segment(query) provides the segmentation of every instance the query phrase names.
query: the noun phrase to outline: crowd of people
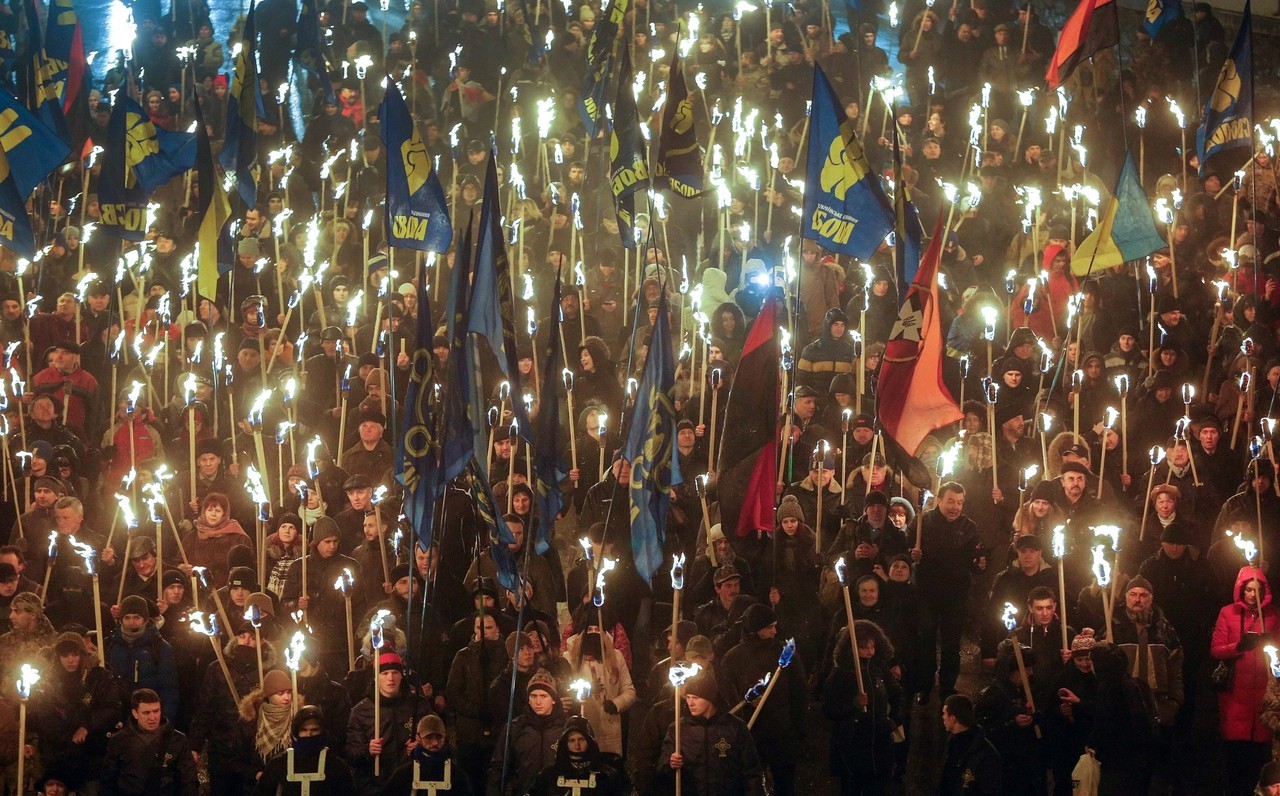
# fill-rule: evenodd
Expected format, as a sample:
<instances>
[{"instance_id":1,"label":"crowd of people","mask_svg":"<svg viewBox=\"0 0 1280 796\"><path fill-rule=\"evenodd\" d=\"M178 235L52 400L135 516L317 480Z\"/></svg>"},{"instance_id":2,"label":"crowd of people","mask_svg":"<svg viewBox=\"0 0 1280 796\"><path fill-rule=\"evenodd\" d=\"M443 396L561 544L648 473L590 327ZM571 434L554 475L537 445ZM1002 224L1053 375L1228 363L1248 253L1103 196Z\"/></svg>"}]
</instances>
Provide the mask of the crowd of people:
<instances>
[{"instance_id":1,"label":"crowd of people","mask_svg":"<svg viewBox=\"0 0 1280 796\"><path fill-rule=\"evenodd\" d=\"M1064 7L997 0L831 8L827 4L507 3L413 1L392 29L363 3L262 0L255 8L263 107L256 115L258 203L236 202L216 291L199 292L189 258L201 225L199 180L178 177L158 190L146 240L136 245L102 234L95 156L55 173L30 207L41 255L31 263L0 250L6 542L0 549L0 759L8 792L19 794L643 794L942 793L1279 793L1280 668L1267 556L1280 548L1280 490L1271 438L1280 387L1280 194L1268 140L1235 169L1204 168L1186 140L1210 94L1230 37L1206 2L1153 27L1117 11L1123 43L1080 66L1060 97L1041 89ZM937 289L946 342L941 377L963 416L910 452L936 477L927 492L884 436L878 375L906 293L892 244L859 262L801 237L808 103L817 65L827 74L874 170L912 199L926 230L947 215ZM488 365L485 467L521 577L507 589L475 491L459 479L437 503L431 545L419 546L395 476L416 352L429 352L440 388L449 390L448 284L478 217L489 169L496 169L511 271L519 380L514 390ZM132 4L138 35L89 95L90 133L106 140L112 90L135 95L157 128L184 131L201 111L216 154L226 131L236 29L217 31L202 1ZM623 246L610 181L610 133L587 135L579 109L592 51L614 36L635 70L638 113L655 140L673 64L684 70L710 190L692 199L666 191L638 193L635 246ZM731 403L759 386L733 378L756 314L777 299L790 336L777 428L786 435L773 526L745 532L721 524L718 447ZM674 453L683 480L671 490L662 568L642 573L632 552L631 462L621 452L654 332L666 321L676 342ZM437 255L386 246L387 168L379 117L384 73L399 83L447 198L454 245ZM1073 256L1103 212L1126 152L1139 162L1144 190L1171 211L1165 247L1144 261L1080 271ZM560 347L567 366L558 401L563 512L541 517L530 445L510 424L515 400L538 417L549 353ZM294 56L313 13L331 85ZM3 21L15 41L30 35L16 14ZM682 581L666 571L677 555L687 562Z\"/></svg>"}]
</instances>

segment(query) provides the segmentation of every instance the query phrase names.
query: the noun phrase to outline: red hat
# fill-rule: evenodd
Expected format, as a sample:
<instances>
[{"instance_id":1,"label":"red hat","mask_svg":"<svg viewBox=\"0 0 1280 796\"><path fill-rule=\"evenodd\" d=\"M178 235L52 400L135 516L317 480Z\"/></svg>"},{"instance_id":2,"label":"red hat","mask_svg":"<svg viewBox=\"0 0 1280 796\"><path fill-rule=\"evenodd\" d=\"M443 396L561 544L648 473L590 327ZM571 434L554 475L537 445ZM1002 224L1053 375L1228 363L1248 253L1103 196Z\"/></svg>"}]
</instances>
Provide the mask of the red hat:
<instances>
[{"instance_id":1,"label":"red hat","mask_svg":"<svg viewBox=\"0 0 1280 796\"><path fill-rule=\"evenodd\" d=\"M378 668L379 672L391 670L403 672L404 668L403 659L395 652L389 651L380 653L378 661Z\"/></svg>"}]
</instances>

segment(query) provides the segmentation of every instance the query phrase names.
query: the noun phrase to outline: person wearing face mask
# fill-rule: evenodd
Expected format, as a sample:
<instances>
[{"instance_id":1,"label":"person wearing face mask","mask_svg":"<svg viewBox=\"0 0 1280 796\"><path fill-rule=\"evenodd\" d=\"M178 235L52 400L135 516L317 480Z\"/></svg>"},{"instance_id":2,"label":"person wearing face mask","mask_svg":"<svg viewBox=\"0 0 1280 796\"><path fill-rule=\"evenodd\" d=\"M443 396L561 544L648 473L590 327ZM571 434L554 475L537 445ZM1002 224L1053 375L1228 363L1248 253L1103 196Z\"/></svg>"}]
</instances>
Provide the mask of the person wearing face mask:
<instances>
[{"instance_id":1,"label":"person wearing face mask","mask_svg":"<svg viewBox=\"0 0 1280 796\"><path fill-rule=\"evenodd\" d=\"M349 764L328 744L325 729L325 716L320 706L306 705L298 708L289 725L289 746L267 763L252 792L253 796L301 796L304 792L313 796L349 796L357 791Z\"/></svg>"},{"instance_id":2,"label":"person wearing face mask","mask_svg":"<svg viewBox=\"0 0 1280 796\"><path fill-rule=\"evenodd\" d=\"M555 763L558 746L568 718L560 702L558 683L544 670L540 670L531 677L526 690L526 701L523 711L499 734L488 769L488 793L509 796L526 793L540 772Z\"/></svg>"},{"instance_id":3,"label":"person wearing face mask","mask_svg":"<svg viewBox=\"0 0 1280 796\"><path fill-rule=\"evenodd\" d=\"M429 714L421 718L416 725L417 744L407 760L394 771L381 792L382 796L399 796L406 793L432 793L431 786L443 789L452 796L472 796L475 792L465 771L455 758L454 750L447 738L445 722L437 715Z\"/></svg>"},{"instance_id":4,"label":"person wearing face mask","mask_svg":"<svg viewBox=\"0 0 1280 796\"><path fill-rule=\"evenodd\" d=\"M556 761L539 774L529 791L530 796L576 796L585 790L594 796L623 796L631 793L631 787L618 755L602 751L593 735L591 724L582 716L572 716L567 720L556 749Z\"/></svg>"},{"instance_id":5,"label":"person wearing face mask","mask_svg":"<svg viewBox=\"0 0 1280 796\"><path fill-rule=\"evenodd\" d=\"M583 630L569 639L563 656L571 671L572 680L584 679L592 683L592 692L581 704L580 713L596 727L599 748L605 752L621 755L623 748L622 725L624 715L636 702L636 693L627 664L621 652L614 648L612 636L601 631L583 612L577 617Z\"/></svg>"}]
</instances>

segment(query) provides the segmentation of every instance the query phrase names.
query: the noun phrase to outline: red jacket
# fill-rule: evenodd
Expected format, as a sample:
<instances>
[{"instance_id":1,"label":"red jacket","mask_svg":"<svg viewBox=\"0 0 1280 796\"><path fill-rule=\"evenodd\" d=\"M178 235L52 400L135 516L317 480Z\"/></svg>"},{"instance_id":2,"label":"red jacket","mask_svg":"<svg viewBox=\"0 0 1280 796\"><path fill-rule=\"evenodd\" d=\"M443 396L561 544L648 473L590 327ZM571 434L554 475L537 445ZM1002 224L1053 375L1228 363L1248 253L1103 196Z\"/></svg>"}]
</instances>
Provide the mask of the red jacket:
<instances>
[{"instance_id":1,"label":"red jacket","mask_svg":"<svg viewBox=\"0 0 1280 796\"><path fill-rule=\"evenodd\" d=\"M65 374L51 366L37 372L32 381L34 395L51 395L57 398L66 409L66 425L78 431L83 435L86 431L86 424L89 408L96 399L98 388L98 384L94 376L80 368L69 374Z\"/></svg>"},{"instance_id":2,"label":"red jacket","mask_svg":"<svg viewBox=\"0 0 1280 796\"><path fill-rule=\"evenodd\" d=\"M1255 568L1243 567L1237 576L1233 592L1235 601L1221 609L1212 635L1211 654L1215 660L1235 662L1229 689L1219 694L1220 730L1223 739L1230 741L1270 742L1274 736L1260 721L1261 706L1268 683L1273 679L1266 653L1262 650L1267 642L1262 640L1252 651L1238 653L1237 646L1245 633L1275 634L1280 628L1280 613L1271 604L1271 594L1265 575ZM1261 614L1245 605L1242 595L1245 584L1254 579L1262 583Z\"/></svg>"}]
</instances>

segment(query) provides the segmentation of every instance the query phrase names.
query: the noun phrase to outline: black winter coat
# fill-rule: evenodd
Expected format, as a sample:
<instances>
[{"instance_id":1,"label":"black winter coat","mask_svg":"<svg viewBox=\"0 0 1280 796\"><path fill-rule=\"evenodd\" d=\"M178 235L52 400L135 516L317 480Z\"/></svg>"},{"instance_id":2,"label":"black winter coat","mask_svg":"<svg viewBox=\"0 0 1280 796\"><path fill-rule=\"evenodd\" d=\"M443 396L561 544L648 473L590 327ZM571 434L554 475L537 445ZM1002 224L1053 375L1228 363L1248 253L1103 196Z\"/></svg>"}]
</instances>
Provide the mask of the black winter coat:
<instances>
[{"instance_id":1,"label":"black winter coat","mask_svg":"<svg viewBox=\"0 0 1280 796\"><path fill-rule=\"evenodd\" d=\"M154 732L146 733L139 729L135 721L130 719L123 728L110 737L101 770L101 796L197 796L199 788L198 775L187 736L174 728L167 720Z\"/></svg>"},{"instance_id":2,"label":"black winter coat","mask_svg":"<svg viewBox=\"0 0 1280 796\"><path fill-rule=\"evenodd\" d=\"M964 796L968 794L983 794L987 796L998 796L1003 792L1000 754L981 731L975 728L948 736L946 754L939 791L940 796Z\"/></svg>"},{"instance_id":3,"label":"black winter coat","mask_svg":"<svg viewBox=\"0 0 1280 796\"><path fill-rule=\"evenodd\" d=\"M326 756L324 780L311 783L310 796L351 796L357 792L355 780L350 767L334 748L330 747ZM301 784L288 781L288 754L280 754L267 763L252 792L252 796L302 796ZM295 772L315 772L318 768L318 757L309 759L301 756L295 756Z\"/></svg>"},{"instance_id":4,"label":"black winter coat","mask_svg":"<svg viewBox=\"0 0 1280 796\"><path fill-rule=\"evenodd\" d=\"M751 732L766 763L795 763L803 753L803 743L807 732L805 718L807 702L805 666L797 653L782 673L768 700L764 705ZM764 676L776 669L783 644L779 639L761 639L751 635L727 653L720 666L721 694L727 704L734 704Z\"/></svg>"},{"instance_id":5,"label":"black winter coat","mask_svg":"<svg viewBox=\"0 0 1280 796\"><path fill-rule=\"evenodd\" d=\"M415 736L417 718L414 714L414 700L411 695L403 692L395 697L381 697L380 724L375 735L373 696L366 697L352 708L347 722L346 756L360 785L360 794L375 794L405 758L405 744ZM383 738L383 747L380 777L374 777L374 759L369 753L369 743L375 737Z\"/></svg>"},{"instance_id":6,"label":"black winter coat","mask_svg":"<svg viewBox=\"0 0 1280 796\"><path fill-rule=\"evenodd\" d=\"M549 716L539 716L528 708L498 736L488 771L488 793L503 796L517 796L527 793L540 772L556 762L556 750L567 716L557 702ZM501 788L503 767L508 744L511 758L506 765L506 789Z\"/></svg>"},{"instance_id":7,"label":"black winter coat","mask_svg":"<svg viewBox=\"0 0 1280 796\"><path fill-rule=\"evenodd\" d=\"M201 684L190 729L190 739L192 750L203 751L207 742L209 765L214 771L251 777L257 772L256 754L252 750L243 748L241 742L238 700L233 699L219 664L215 661L208 666ZM256 651L251 647L238 645L234 640L226 648L225 657L237 696L242 698L258 686ZM272 668L275 658L274 650L264 641L264 661L266 670Z\"/></svg>"},{"instance_id":8,"label":"black winter coat","mask_svg":"<svg viewBox=\"0 0 1280 796\"><path fill-rule=\"evenodd\" d=\"M718 712L710 718L688 717L682 721L681 753L684 760L682 779L683 792L692 796L765 796L763 769L754 740L744 721L727 713ZM656 786L660 793L674 793L674 771L670 766L670 758L674 751L674 723L667 731L658 760Z\"/></svg>"},{"instance_id":9,"label":"black winter coat","mask_svg":"<svg viewBox=\"0 0 1280 796\"><path fill-rule=\"evenodd\" d=\"M492 728L497 716L495 709L489 702L489 686L506 665L508 659L504 645L496 641L471 643L456 654L450 669L446 698L455 715L454 729L459 744L487 743L493 739Z\"/></svg>"}]
</instances>

